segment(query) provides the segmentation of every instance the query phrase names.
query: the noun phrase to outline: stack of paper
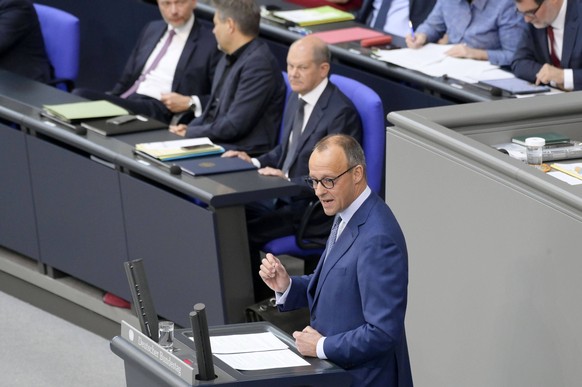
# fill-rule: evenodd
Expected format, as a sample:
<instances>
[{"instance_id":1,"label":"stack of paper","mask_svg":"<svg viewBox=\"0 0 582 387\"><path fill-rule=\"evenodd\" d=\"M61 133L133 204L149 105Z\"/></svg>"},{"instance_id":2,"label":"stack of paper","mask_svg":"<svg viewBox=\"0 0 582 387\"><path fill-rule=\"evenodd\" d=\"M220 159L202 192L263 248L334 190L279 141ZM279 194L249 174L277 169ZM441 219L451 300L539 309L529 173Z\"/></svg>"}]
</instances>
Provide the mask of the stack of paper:
<instances>
[{"instance_id":1,"label":"stack of paper","mask_svg":"<svg viewBox=\"0 0 582 387\"><path fill-rule=\"evenodd\" d=\"M222 153L226 150L221 146L215 144L207 137L201 137L203 138L198 138L159 142L144 143L136 144L135 148L137 153L143 154L164 161L174 160Z\"/></svg>"},{"instance_id":2,"label":"stack of paper","mask_svg":"<svg viewBox=\"0 0 582 387\"><path fill-rule=\"evenodd\" d=\"M77 123L83 120L112 117L130 114L127 110L108 101L102 100L92 101L53 105L43 105L44 112L48 116L69 123Z\"/></svg>"},{"instance_id":3,"label":"stack of paper","mask_svg":"<svg viewBox=\"0 0 582 387\"><path fill-rule=\"evenodd\" d=\"M344 21L354 20L355 16L351 13L339 10L330 6L323 6L319 7L285 11L279 11L273 12L273 15L277 17L294 23L299 26L307 26Z\"/></svg>"},{"instance_id":4,"label":"stack of paper","mask_svg":"<svg viewBox=\"0 0 582 387\"><path fill-rule=\"evenodd\" d=\"M309 363L289 349L287 345L270 332L265 332L261 333L223 336L211 336L210 338L213 355L217 357L224 362L233 368L240 370L258 370L290 367L309 366Z\"/></svg>"},{"instance_id":5,"label":"stack of paper","mask_svg":"<svg viewBox=\"0 0 582 387\"><path fill-rule=\"evenodd\" d=\"M418 49L405 48L394 50L381 50L375 53L376 57L381 60L390 63L403 67L421 72L430 76L439 77L445 75L449 77L473 83L479 80L479 75L500 68L487 61L476 60L461 58L455 58L444 54L453 46L430 43ZM512 76L509 72L507 76ZM471 82L471 78L475 79Z\"/></svg>"}]
</instances>

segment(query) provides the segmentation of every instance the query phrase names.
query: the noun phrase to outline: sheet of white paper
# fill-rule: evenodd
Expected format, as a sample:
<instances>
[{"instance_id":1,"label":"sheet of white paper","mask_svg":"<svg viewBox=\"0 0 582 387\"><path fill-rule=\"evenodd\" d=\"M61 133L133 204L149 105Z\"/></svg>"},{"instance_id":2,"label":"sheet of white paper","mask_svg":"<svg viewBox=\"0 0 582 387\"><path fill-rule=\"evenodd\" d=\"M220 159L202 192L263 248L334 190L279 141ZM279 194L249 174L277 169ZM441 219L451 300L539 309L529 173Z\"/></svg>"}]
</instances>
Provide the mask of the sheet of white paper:
<instances>
[{"instance_id":1,"label":"sheet of white paper","mask_svg":"<svg viewBox=\"0 0 582 387\"><path fill-rule=\"evenodd\" d=\"M238 353L264 351L270 351L274 350L287 349L287 345L270 332L264 332L262 333L234 335L220 336L211 336L210 338L211 346L213 354L221 354Z\"/></svg>"},{"instance_id":2,"label":"sheet of white paper","mask_svg":"<svg viewBox=\"0 0 582 387\"><path fill-rule=\"evenodd\" d=\"M403 67L415 70L419 70L424 67L430 64L439 62L446 57L445 52L453 46L449 45L442 45L430 43L418 49L405 48L392 50L380 50L375 54L379 59Z\"/></svg>"},{"instance_id":3,"label":"sheet of white paper","mask_svg":"<svg viewBox=\"0 0 582 387\"><path fill-rule=\"evenodd\" d=\"M582 184L582 180L576 178L559 171L552 171L547 173L547 174L567 183L571 185L580 185Z\"/></svg>"},{"instance_id":4,"label":"sheet of white paper","mask_svg":"<svg viewBox=\"0 0 582 387\"><path fill-rule=\"evenodd\" d=\"M198 138L194 138L178 140L174 140L161 142L155 142L140 144L141 149L146 150L150 150L171 149L185 147L207 144L212 145L212 141L207 137L202 137Z\"/></svg>"},{"instance_id":5,"label":"sheet of white paper","mask_svg":"<svg viewBox=\"0 0 582 387\"><path fill-rule=\"evenodd\" d=\"M281 350L259 352L254 352L234 354L216 354L214 355L231 367L240 370L257 370L278 368L304 366L309 366L309 363L289 349Z\"/></svg>"}]
</instances>

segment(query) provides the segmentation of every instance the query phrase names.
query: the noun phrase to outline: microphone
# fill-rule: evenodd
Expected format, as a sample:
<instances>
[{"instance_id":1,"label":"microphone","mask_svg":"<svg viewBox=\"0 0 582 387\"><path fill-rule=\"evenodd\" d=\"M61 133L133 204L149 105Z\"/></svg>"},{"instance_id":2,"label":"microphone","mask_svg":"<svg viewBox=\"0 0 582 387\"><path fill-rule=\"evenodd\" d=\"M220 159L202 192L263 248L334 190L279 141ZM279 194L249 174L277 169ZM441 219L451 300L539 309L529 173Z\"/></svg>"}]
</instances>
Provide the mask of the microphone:
<instances>
[{"instance_id":1,"label":"microphone","mask_svg":"<svg viewBox=\"0 0 582 387\"><path fill-rule=\"evenodd\" d=\"M172 164L169 168L170 174L175 175L179 175L183 172L182 171L181 167L175 164Z\"/></svg>"},{"instance_id":2,"label":"microphone","mask_svg":"<svg viewBox=\"0 0 582 387\"><path fill-rule=\"evenodd\" d=\"M215 379L214 368L207 321L205 310L205 305L202 303L198 303L194 305L194 311L189 313L192 327L193 340L195 345L197 362L199 374L195 376L197 380L207 381Z\"/></svg>"},{"instance_id":3,"label":"microphone","mask_svg":"<svg viewBox=\"0 0 582 387\"><path fill-rule=\"evenodd\" d=\"M78 135L83 136L87 134L87 129L84 127L80 125L75 125L74 132Z\"/></svg>"}]
</instances>

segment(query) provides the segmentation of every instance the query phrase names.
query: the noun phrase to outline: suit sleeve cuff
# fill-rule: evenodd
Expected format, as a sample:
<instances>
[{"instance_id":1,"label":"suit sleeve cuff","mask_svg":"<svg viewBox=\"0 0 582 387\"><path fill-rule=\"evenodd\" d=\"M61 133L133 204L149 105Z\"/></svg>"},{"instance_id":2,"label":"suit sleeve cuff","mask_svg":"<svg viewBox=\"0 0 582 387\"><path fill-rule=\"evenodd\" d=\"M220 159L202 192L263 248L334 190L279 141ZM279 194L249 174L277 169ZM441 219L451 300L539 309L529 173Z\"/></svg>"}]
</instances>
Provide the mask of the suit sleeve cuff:
<instances>
[{"instance_id":1,"label":"suit sleeve cuff","mask_svg":"<svg viewBox=\"0 0 582 387\"><path fill-rule=\"evenodd\" d=\"M324 351L324 344L326 337L323 337L319 339L317 343L316 350L317 357L320 359L327 359L327 357Z\"/></svg>"},{"instance_id":2,"label":"suit sleeve cuff","mask_svg":"<svg viewBox=\"0 0 582 387\"><path fill-rule=\"evenodd\" d=\"M191 97L192 104L191 108L196 118L200 116L202 113L202 109L201 102L198 96L194 95L192 96Z\"/></svg>"},{"instance_id":3,"label":"suit sleeve cuff","mask_svg":"<svg viewBox=\"0 0 582 387\"><path fill-rule=\"evenodd\" d=\"M290 278L290 283L288 287L285 291L284 293L276 292L275 291L276 303L277 305L281 305L284 304L291 288L292 282L292 278Z\"/></svg>"},{"instance_id":4,"label":"suit sleeve cuff","mask_svg":"<svg viewBox=\"0 0 582 387\"><path fill-rule=\"evenodd\" d=\"M573 70L571 69L564 69L564 89L569 90L573 90L574 88Z\"/></svg>"}]
</instances>

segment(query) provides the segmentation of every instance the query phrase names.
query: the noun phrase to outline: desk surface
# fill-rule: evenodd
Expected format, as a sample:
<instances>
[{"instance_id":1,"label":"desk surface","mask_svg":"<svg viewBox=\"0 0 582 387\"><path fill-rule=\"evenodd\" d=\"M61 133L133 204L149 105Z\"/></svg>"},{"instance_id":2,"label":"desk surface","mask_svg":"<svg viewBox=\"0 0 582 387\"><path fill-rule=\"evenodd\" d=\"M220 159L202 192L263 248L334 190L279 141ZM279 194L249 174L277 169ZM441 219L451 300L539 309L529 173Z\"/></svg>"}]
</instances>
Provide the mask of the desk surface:
<instances>
[{"instance_id":1,"label":"desk surface","mask_svg":"<svg viewBox=\"0 0 582 387\"><path fill-rule=\"evenodd\" d=\"M79 97L27 79L16 76L0 69L0 114L6 118L33 128L38 132L92 154L108 162L144 175L180 192L194 197L214 207L220 207L247 203L258 200L281 196L297 194L301 191L301 187L279 178L259 175L256 171L247 171L208 176L194 177L186 174L178 175L171 175L166 167L154 164L146 165L133 151L135 144L142 142L171 140L181 138L164 130L144 132L112 137L108 137L89 131L83 135L78 135L72 130L41 118L39 114L42 104L67 103L81 101Z\"/></svg>"}]
</instances>

